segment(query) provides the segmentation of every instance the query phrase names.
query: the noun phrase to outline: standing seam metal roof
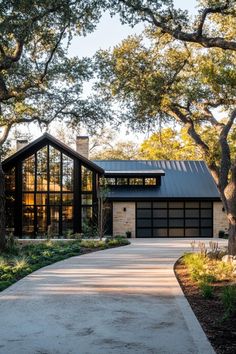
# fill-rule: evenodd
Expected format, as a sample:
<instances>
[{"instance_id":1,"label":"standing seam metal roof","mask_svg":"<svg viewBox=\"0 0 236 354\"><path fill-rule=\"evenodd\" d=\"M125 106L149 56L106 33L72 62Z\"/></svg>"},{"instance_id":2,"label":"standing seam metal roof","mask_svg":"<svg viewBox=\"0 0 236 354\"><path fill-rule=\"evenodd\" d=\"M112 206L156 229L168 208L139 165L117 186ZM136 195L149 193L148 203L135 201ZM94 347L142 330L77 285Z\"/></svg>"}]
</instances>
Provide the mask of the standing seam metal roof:
<instances>
[{"instance_id":1,"label":"standing seam metal roof","mask_svg":"<svg viewBox=\"0 0 236 354\"><path fill-rule=\"evenodd\" d=\"M174 161L162 160L158 161L142 160L98 160L93 162L106 171L139 171L162 170L165 172L165 176L161 177L161 187L155 187L130 186L126 187L111 187L109 195L110 198L119 199L128 198L126 199L151 198L190 198L219 199L219 193L215 183L204 161Z\"/></svg>"}]
</instances>

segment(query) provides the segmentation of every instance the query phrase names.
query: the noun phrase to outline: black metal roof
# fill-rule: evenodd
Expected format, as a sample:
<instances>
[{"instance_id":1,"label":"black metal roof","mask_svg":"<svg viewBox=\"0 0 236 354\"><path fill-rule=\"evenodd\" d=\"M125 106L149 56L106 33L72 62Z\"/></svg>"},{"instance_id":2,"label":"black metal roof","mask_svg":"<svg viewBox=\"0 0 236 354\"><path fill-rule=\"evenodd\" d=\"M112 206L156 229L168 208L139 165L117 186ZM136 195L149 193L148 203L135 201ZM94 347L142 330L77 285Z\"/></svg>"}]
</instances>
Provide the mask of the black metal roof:
<instances>
[{"instance_id":1,"label":"black metal roof","mask_svg":"<svg viewBox=\"0 0 236 354\"><path fill-rule=\"evenodd\" d=\"M72 158L76 158L80 160L88 167L94 170L103 174L104 170L97 164L94 163L78 153L73 149L68 146L51 135L45 132L42 136L27 145L18 151L14 154L3 161L3 169L6 170L11 167L19 160L24 160L36 151L46 145L49 144L63 152Z\"/></svg>"},{"instance_id":2,"label":"black metal roof","mask_svg":"<svg viewBox=\"0 0 236 354\"><path fill-rule=\"evenodd\" d=\"M121 160L103 160L94 162L106 171L136 171L164 170L165 176L161 177L161 187L145 186L114 186L110 187L109 198L116 200L120 200L127 199L131 200L140 199L161 198L165 199L172 198L206 199L219 200L219 194L215 183L204 161L169 161L131 160L127 161Z\"/></svg>"}]
</instances>

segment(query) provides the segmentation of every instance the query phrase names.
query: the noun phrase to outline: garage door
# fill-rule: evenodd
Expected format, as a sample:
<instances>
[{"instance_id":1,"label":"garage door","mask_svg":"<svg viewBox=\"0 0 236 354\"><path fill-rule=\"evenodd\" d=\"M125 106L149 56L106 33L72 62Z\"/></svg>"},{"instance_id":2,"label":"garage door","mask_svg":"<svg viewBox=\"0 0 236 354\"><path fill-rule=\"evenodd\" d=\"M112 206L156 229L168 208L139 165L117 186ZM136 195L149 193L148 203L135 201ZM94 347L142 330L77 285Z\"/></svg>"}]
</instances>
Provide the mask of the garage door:
<instances>
[{"instance_id":1,"label":"garage door","mask_svg":"<svg viewBox=\"0 0 236 354\"><path fill-rule=\"evenodd\" d=\"M155 202L136 202L136 237L140 238L157 237L213 237L213 223L212 202L204 201L181 201L177 202L165 201L159 201Z\"/></svg>"}]
</instances>

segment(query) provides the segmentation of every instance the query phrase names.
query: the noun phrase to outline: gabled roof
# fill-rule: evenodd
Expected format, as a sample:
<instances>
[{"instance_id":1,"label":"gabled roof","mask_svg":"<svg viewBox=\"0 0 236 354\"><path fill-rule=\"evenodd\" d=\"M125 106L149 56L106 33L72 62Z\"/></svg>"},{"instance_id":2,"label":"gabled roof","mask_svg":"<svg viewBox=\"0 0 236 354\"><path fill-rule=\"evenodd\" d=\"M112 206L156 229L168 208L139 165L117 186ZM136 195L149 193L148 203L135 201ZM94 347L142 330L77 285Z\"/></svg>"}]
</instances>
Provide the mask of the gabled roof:
<instances>
[{"instance_id":1,"label":"gabled roof","mask_svg":"<svg viewBox=\"0 0 236 354\"><path fill-rule=\"evenodd\" d=\"M96 164L86 158L78 153L74 150L48 133L44 133L42 136L27 145L5 160L3 162L3 169L6 170L10 168L19 160L23 160L33 154L34 152L48 144L60 150L67 155L72 158L78 159L83 162L84 165L98 172L103 174L104 170Z\"/></svg>"},{"instance_id":2,"label":"gabled roof","mask_svg":"<svg viewBox=\"0 0 236 354\"><path fill-rule=\"evenodd\" d=\"M103 160L99 161L93 161L106 171L142 171L146 173L149 171L164 171L165 176L161 177L161 186L159 187L150 186L146 187L140 186L114 186L110 187L109 198L116 200L128 199L163 198L163 199L172 198L206 199L219 200L219 193L215 183L204 161L168 161L132 160L127 161L121 160Z\"/></svg>"}]
</instances>

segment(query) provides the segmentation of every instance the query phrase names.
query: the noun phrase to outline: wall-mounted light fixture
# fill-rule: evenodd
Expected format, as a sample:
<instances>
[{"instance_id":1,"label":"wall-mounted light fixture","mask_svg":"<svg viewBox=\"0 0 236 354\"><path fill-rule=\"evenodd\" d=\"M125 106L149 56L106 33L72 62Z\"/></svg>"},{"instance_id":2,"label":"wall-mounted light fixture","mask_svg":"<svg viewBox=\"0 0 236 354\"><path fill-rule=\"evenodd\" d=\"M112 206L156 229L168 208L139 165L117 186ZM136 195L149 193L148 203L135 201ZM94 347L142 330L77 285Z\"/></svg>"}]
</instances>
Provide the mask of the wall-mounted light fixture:
<instances>
[{"instance_id":1,"label":"wall-mounted light fixture","mask_svg":"<svg viewBox=\"0 0 236 354\"><path fill-rule=\"evenodd\" d=\"M126 212L126 208L124 206L123 211Z\"/></svg>"},{"instance_id":2,"label":"wall-mounted light fixture","mask_svg":"<svg viewBox=\"0 0 236 354\"><path fill-rule=\"evenodd\" d=\"M223 207L222 206L222 211L225 212L225 208Z\"/></svg>"}]
</instances>

